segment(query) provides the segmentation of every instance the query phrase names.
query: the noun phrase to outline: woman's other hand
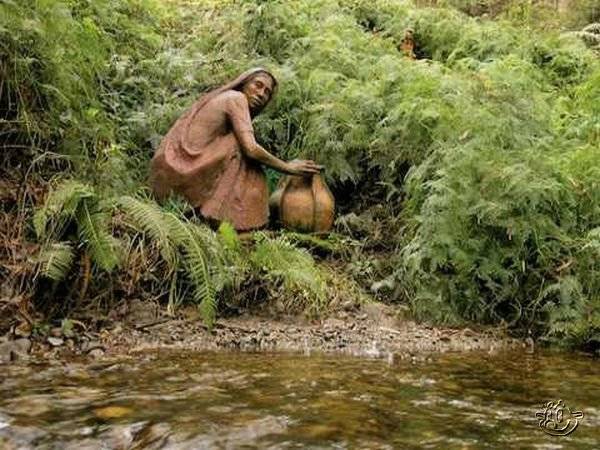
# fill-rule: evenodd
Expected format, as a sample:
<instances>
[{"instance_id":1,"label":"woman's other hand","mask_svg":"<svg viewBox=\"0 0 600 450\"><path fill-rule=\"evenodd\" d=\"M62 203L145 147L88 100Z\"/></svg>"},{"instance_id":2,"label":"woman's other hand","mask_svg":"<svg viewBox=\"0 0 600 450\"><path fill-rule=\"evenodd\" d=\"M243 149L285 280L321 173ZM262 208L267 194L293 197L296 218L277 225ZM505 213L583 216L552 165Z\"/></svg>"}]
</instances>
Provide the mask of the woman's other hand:
<instances>
[{"instance_id":1,"label":"woman's other hand","mask_svg":"<svg viewBox=\"0 0 600 450\"><path fill-rule=\"evenodd\" d=\"M323 166L317 164L311 160L301 160L298 159L290 161L286 165L287 173L294 175L306 176L319 173L323 168Z\"/></svg>"}]
</instances>

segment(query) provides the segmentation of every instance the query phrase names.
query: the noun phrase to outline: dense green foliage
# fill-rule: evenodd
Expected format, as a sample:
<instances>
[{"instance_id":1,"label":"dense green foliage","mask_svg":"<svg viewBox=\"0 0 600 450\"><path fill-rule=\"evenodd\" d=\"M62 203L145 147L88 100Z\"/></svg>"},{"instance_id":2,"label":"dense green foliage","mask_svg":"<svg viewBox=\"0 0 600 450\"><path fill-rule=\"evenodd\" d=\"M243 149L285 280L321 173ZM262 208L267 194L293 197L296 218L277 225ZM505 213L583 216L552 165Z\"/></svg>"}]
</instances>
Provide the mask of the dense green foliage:
<instances>
[{"instance_id":1,"label":"dense green foliage","mask_svg":"<svg viewBox=\"0 0 600 450\"><path fill-rule=\"evenodd\" d=\"M201 305L214 294L202 290L220 258L206 258L206 243L196 225L177 225L182 233L165 234L172 212L121 195L139 190L152 150L175 117L202 91L229 79L250 66L264 65L273 70L281 82L278 97L256 123L257 136L264 146L283 157L311 156L323 164L343 210L365 215L375 202L384 210L386 256L370 282L385 280L388 286L402 285L396 300L408 301L417 317L448 323L467 321L508 325L561 343L578 344L600 340L600 285L598 281L600 246L600 65L597 56L576 33L531 28L532 24L510 8L496 20L473 18L451 8L417 8L410 2L385 0L203 1L154 3L131 0L4 2L1 19L3 73L2 112L9 130L7 145L45 147L68 159L79 182L69 187L88 186L73 205L51 195L35 223L38 233L46 229L44 215L74 218L80 238L99 267L109 271L115 265L108 236L98 246L89 235L107 220L102 215L119 203L148 238L159 243L164 261L180 261ZM324 294L309 255L292 249L289 243L258 236L255 250L230 266L260 268L287 283L299 283L320 303ZM72 263L74 245L54 240L46 246L46 273L55 278ZM405 59L397 49L407 27L414 29L418 60ZM279 257L307 270L303 273L277 273ZM353 266L378 257L350 252Z\"/></svg>"},{"instance_id":2,"label":"dense green foliage","mask_svg":"<svg viewBox=\"0 0 600 450\"><path fill-rule=\"evenodd\" d=\"M97 267L108 272L124 264L139 279L142 272L158 265L159 278L147 286L138 286L136 290L138 294L146 288L151 292L168 292L168 307L171 311L187 298L198 305L202 317L208 326L212 326L216 317L219 294L224 295L235 302L242 284L255 284L268 295L294 299L295 305L286 305L288 311L300 309L316 315L336 294L326 287L327 272L318 268L309 253L292 245L285 237L271 238L262 233L255 233L253 249L242 245L236 232L228 223L223 223L216 233L206 226L185 218L187 207L174 201L161 209L155 202L129 196L123 196L102 202L94 188L76 181L66 180L49 193L45 204L36 211L33 221L38 238L42 244L36 263L36 276L41 275L55 281L63 281L71 271L77 243L85 244L85 250ZM135 261L141 255L134 250L136 243L155 249L154 254ZM120 255L118 241L122 244L128 241L128 251ZM69 232L69 225L75 225L78 232Z\"/></svg>"},{"instance_id":3,"label":"dense green foliage","mask_svg":"<svg viewBox=\"0 0 600 450\"><path fill-rule=\"evenodd\" d=\"M600 2L596 0L416 0L417 4L423 6L440 6L453 7L472 16L499 18L507 18L513 21L542 28L549 28L558 27L565 28L580 27L600 20Z\"/></svg>"}]
</instances>

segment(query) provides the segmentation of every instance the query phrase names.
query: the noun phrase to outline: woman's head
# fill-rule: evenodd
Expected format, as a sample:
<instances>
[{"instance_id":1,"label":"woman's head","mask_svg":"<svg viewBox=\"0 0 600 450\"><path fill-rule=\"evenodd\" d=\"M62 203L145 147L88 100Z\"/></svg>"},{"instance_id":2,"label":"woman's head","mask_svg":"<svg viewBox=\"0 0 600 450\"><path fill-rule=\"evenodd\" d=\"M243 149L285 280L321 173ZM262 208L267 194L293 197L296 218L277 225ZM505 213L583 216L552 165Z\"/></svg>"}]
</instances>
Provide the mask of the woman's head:
<instances>
[{"instance_id":1,"label":"woman's head","mask_svg":"<svg viewBox=\"0 0 600 450\"><path fill-rule=\"evenodd\" d=\"M269 72L265 69L261 68L256 68L245 72L236 79L233 83L233 89L243 92L246 97L251 110L252 116L259 114L262 110L270 101L274 95L278 84L276 78Z\"/></svg>"},{"instance_id":2,"label":"woman's head","mask_svg":"<svg viewBox=\"0 0 600 450\"><path fill-rule=\"evenodd\" d=\"M278 82L274 76L268 71L262 68L254 68L243 73L233 80L205 94L196 105L196 110L201 108L209 102L213 98L223 92L229 90L236 90L245 94L249 104L251 114L253 117L260 113L273 97L277 89Z\"/></svg>"},{"instance_id":3,"label":"woman's head","mask_svg":"<svg viewBox=\"0 0 600 450\"><path fill-rule=\"evenodd\" d=\"M259 71L252 75L245 81L241 87L241 90L247 98L250 108L256 110L260 110L266 106L273 96L273 92L276 86L276 81L272 75L265 71Z\"/></svg>"}]
</instances>

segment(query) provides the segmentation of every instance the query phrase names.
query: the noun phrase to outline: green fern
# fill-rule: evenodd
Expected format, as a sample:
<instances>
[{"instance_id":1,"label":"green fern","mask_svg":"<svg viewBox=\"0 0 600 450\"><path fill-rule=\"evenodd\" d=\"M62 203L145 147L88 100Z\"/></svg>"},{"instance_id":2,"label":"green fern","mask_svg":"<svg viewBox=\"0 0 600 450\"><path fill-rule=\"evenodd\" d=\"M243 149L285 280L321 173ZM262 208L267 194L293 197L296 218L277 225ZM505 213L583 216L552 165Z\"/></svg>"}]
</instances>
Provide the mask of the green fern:
<instances>
[{"instance_id":1,"label":"green fern","mask_svg":"<svg viewBox=\"0 0 600 450\"><path fill-rule=\"evenodd\" d=\"M171 271L175 270L177 263L177 252L173 241L169 233L169 222L166 218L165 213L155 202L149 201L145 201L127 196L119 198L118 203L127 216L137 228L148 234L154 243L158 245L162 257L168 265Z\"/></svg>"},{"instance_id":2,"label":"green fern","mask_svg":"<svg viewBox=\"0 0 600 450\"><path fill-rule=\"evenodd\" d=\"M62 242L58 242L47 245L41 249L36 258L39 265L39 273L45 277L57 281L63 280L72 267L74 255L73 249L70 243Z\"/></svg>"},{"instance_id":3,"label":"green fern","mask_svg":"<svg viewBox=\"0 0 600 450\"><path fill-rule=\"evenodd\" d=\"M59 235L68 221L74 217L82 199L94 198L95 194L91 187L79 181L71 179L72 180L63 180L60 184L50 191L43 206L36 211L33 218L34 229L38 238L45 238L48 234L48 227L51 226L51 234L55 235Z\"/></svg>"},{"instance_id":4,"label":"green fern","mask_svg":"<svg viewBox=\"0 0 600 450\"><path fill-rule=\"evenodd\" d=\"M302 293L313 303L314 309L319 309L319 305L324 301L326 293L326 286L321 271L310 254L305 250L294 246L284 236L273 239L260 232L255 234L256 246L248 258L255 269L276 280L280 280L286 290Z\"/></svg>"},{"instance_id":5,"label":"green fern","mask_svg":"<svg viewBox=\"0 0 600 450\"><path fill-rule=\"evenodd\" d=\"M331 234L325 239L313 235L294 232L286 232L285 236L295 242L311 247L320 249L329 252L334 252L339 250L340 248L339 242L335 240L340 238L335 235Z\"/></svg>"},{"instance_id":6,"label":"green fern","mask_svg":"<svg viewBox=\"0 0 600 450\"><path fill-rule=\"evenodd\" d=\"M169 225L169 233L183 254L183 260L187 277L191 282L193 289L193 301L197 304L203 320L208 327L212 328L216 315L217 308L216 291L211 273L215 271L214 265L211 269L209 258L211 251L211 245L206 245L206 236L201 227L178 218L169 212L165 217Z\"/></svg>"},{"instance_id":7,"label":"green fern","mask_svg":"<svg viewBox=\"0 0 600 450\"><path fill-rule=\"evenodd\" d=\"M229 222L224 221L220 225L218 229L218 237L221 242L226 249L232 252L237 252L241 249L241 244L237 233L233 226Z\"/></svg>"},{"instance_id":8,"label":"green fern","mask_svg":"<svg viewBox=\"0 0 600 450\"><path fill-rule=\"evenodd\" d=\"M39 239L45 241L37 258L47 262L41 273L47 273L50 278L57 279L62 279L72 262L72 248L63 243L57 243L53 241L62 239L67 225L73 221L76 223L80 240L85 243L94 262L103 270L112 271L119 263L119 258L116 251L117 245L116 241L107 228L107 223L110 217L110 208L99 204L95 191L92 187L74 179L70 179L62 182L50 191L43 206L35 214L33 220L34 228Z\"/></svg>"},{"instance_id":9,"label":"green fern","mask_svg":"<svg viewBox=\"0 0 600 450\"><path fill-rule=\"evenodd\" d=\"M166 211L153 202L127 197L120 197L118 204L135 226L147 233L151 240L159 246L163 258L168 264L173 274L169 291L169 305L172 310L177 302L177 270L181 269L185 274L192 287L192 301L197 304L202 317L207 326L212 327L217 314L217 292L221 291L232 279L232 267L225 259L225 248L239 248L236 231L224 224L221 228L220 238L209 228L192 222L170 211Z\"/></svg>"},{"instance_id":10,"label":"green fern","mask_svg":"<svg viewBox=\"0 0 600 450\"><path fill-rule=\"evenodd\" d=\"M101 268L107 271L112 271L119 264L120 260L117 250L117 241L112 235L106 226L110 218L109 213L90 205L84 200L77 211L76 218L80 238L86 245L94 262Z\"/></svg>"}]
</instances>

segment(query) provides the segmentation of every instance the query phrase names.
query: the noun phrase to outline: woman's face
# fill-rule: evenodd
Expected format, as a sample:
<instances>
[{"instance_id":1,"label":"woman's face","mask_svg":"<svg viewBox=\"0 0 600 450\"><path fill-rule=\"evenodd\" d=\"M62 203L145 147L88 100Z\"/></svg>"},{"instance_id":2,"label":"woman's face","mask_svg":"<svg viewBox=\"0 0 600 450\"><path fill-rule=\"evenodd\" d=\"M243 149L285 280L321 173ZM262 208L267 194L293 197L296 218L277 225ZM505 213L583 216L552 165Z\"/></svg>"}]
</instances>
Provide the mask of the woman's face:
<instances>
[{"instance_id":1,"label":"woman's face","mask_svg":"<svg viewBox=\"0 0 600 450\"><path fill-rule=\"evenodd\" d=\"M258 73L250 78L243 86L242 91L246 96L250 107L252 109L265 107L264 106L268 103L271 98L273 87L273 80L269 75L262 73Z\"/></svg>"}]
</instances>

